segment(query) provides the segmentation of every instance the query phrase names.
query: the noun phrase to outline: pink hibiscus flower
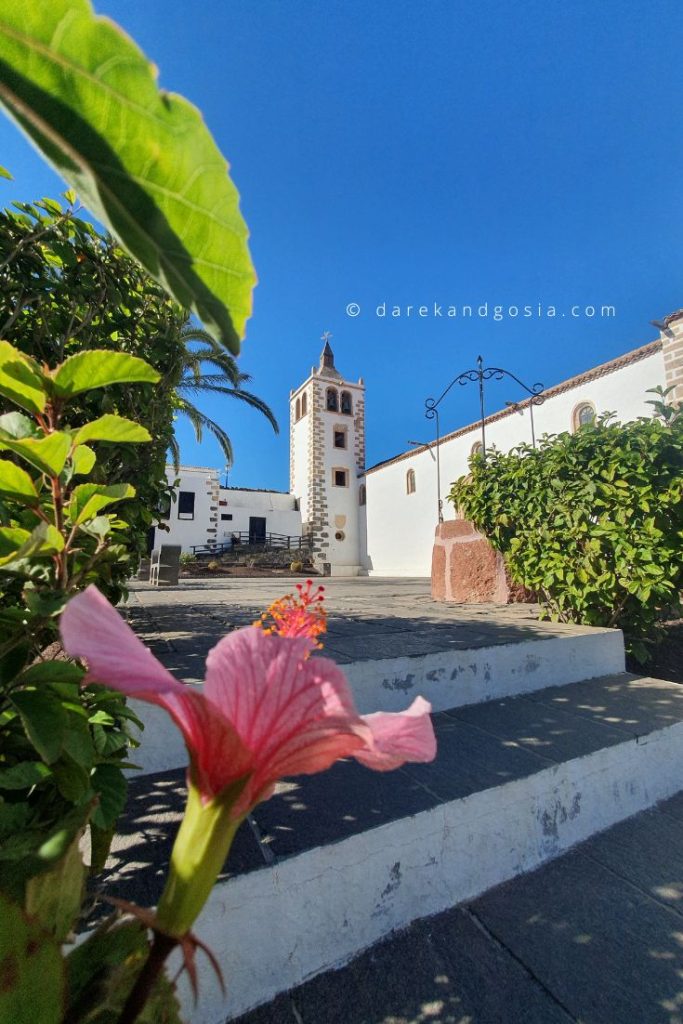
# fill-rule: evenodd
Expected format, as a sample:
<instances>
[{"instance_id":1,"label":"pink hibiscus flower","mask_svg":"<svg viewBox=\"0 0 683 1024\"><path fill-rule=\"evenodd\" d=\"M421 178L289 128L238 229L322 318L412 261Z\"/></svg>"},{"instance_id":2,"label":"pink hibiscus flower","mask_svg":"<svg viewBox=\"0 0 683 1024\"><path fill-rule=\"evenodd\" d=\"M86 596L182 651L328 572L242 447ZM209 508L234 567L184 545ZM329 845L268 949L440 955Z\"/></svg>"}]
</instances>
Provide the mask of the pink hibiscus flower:
<instances>
[{"instance_id":1,"label":"pink hibiscus flower","mask_svg":"<svg viewBox=\"0 0 683 1024\"><path fill-rule=\"evenodd\" d=\"M360 716L356 711L348 684L340 668L324 657L308 657L315 643L307 637L291 638L250 627L230 633L209 652L203 693L175 679L141 642L117 612L93 585L70 601L61 618L63 646L70 655L87 660L87 681L102 683L167 710L182 733L189 753L191 779L205 803L243 779L242 791L232 805L232 818L241 820L252 806L271 795L278 780L286 776L313 773L327 769L338 759L352 756L372 770L387 771L408 761L425 762L435 758L436 746L428 702L419 696L404 713Z\"/></svg>"}]
</instances>

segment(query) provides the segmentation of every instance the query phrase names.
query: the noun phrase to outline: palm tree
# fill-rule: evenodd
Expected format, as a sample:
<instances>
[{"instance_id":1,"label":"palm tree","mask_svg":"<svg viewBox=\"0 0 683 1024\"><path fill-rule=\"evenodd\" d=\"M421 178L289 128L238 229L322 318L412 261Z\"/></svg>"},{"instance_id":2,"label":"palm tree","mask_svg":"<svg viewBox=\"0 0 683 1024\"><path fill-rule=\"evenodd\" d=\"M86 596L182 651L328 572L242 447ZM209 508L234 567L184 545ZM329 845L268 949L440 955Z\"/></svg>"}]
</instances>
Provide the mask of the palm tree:
<instances>
[{"instance_id":1,"label":"palm tree","mask_svg":"<svg viewBox=\"0 0 683 1024\"><path fill-rule=\"evenodd\" d=\"M217 440L225 456L227 466L233 465L233 451L230 439L224 428L200 410L192 399L210 394L226 395L244 402L263 413L272 425L275 433L279 433L278 422L268 405L254 394L243 389L243 385L251 380L250 375L240 371L234 358L205 331L188 322L181 328L181 336L185 344L181 381L176 387L176 402L178 411L187 417L193 426L197 441L201 442L204 430L208 430ZM180 450L175 436L170 445L174 466L177 472L180 460ZM205 372L205 368L210 368L211 372Z\"/></svg>"}]
</instances>

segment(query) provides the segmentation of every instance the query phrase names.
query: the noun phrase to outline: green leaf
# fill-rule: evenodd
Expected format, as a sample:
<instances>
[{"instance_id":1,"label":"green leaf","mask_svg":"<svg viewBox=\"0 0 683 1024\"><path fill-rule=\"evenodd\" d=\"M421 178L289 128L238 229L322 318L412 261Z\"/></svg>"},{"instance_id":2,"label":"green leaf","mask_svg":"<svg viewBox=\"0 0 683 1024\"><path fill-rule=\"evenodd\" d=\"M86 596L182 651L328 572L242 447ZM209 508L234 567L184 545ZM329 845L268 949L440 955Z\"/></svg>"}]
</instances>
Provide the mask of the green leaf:
<instances>
[{"instance_id":1,"label":"green leaf","mask_svg":"<svg viewBox=\"0 0 683 1024\"><path fill-rule=\"evenodd\" d=\"M30 475L24 470L8 460L0 459L0 494L10 497L26 504L34 504L38 497L37 490Z\"/></svg>"},{"instance_id":2,"label":"green leaf","mask_svg":"<svg viewBox=\"0 0 683 1024\"><path fill-rule=\"evenodd\" d=\"M91 785L99 797L99 804L94 811L92 820L97 827L106 830L112 828L125 806L127 793L127 783L124 775L120 768L109 764L100 764L94 770L91 777Z\"/></svg>"},{"instance_id":3,"label":"green leaf","mask_svg":"<svg viewBox=\"0 0 683 1024\"><path fill-rule=\"evenodd\" d=\"M161 375L143 359L124 353L101 349L80 352L68 358L53 374L52 381L56 394L61 397L67 397L97 388L122 383L157 383ZM89 440L87 435L81 438L79 430L78 440Z\"/></svg>"},{"instance_id":4,"label":"green leaf","mask_svg":"<svg viewBox=\"0 0 683 1024\"><path fill-rule=\"evenodd\" d=\"M72 931L80 910L83 894L85 870L79 846L80 835L76 835L63 857L49 870L34 876L28 881L26 887L25 906L27 913L36 918L46 930L60 942L64 941Z\"/></svg>"},{"instance_id":5,"label":"green leaf","mask_svg":"<svg viewBox=\"0 0 683 1024\"><path fill-rule=\"evenodd\" d=\"M9 450L42 472L50 476L58 476L64 467L71 445L70 435L65 432L56 431L43 437L38 438L28 437L20 439L11 438L6 432L0 430L0 450Z\"/></svg>"},{"instance_id":6,"label":"green leaf","mask_svg":"<svg viewBox=\"0 0 683 1024\"><path fill-rule=\"evenodd\" d=\"M16 411L0 416L0 436L5 436L18 439L33 436L37 433L37 428L33 421L31 420L22 413Z\"/></svg>"},{"instance_id":7,"label":"green leaf","mask_svg":"<svg viewBox=\"0 0 683 1024\"><path fill-rule=\"evenodd\" d=\"M10 561L15 557L15 555L30 538L30 532L22 528L16 527L0 527L0 565Z\"/></svg>"},{"instance_id":8,"label":"green leaf","mask_svg":"<svg viewBox=\"0 0 683 1024\"><path fill-rule=\"evenodd\" d=\"M134 497L136 492L135 488L128 484L119 484L107 486L88 483L77 486L73 491L69 506L69 519L75 525L79 525L87 520L92 519L103 509L116 502Z\"/></svg>"},{"instance_id":9,"label":"green leaf","mask_svg":"<svg viewBox=\"0 0 683 1024\"><path fill-rule=\"evenodd\" d=\"M18 681L23 685L32 685L38 683L65 683L80 684L85 674L84 670L73 662L50 660L46 660L32 665L21 674Z\"/></svg>"},{"instance_id":10,"label":"green leaf","mask_svg":"<svg viewBox=\"0 0 683 1024\"><path fill-rule=\"evenodd\" d=\"M28 918L19 906L0 894L0 996L0 1020L5 1024L59 1024L63 1019L65 1000L65 965L57 941L46 933L37 922Z\"/></svg>"},{"instance_id":11,"label":"green leaf","mask_svg":"<svg viewBox=\"0 0 683 1024\"><path fill-rule=\"evenodd\" d=\"M209 330L236 354L251 310L251 294L256 280L247 245L247 230L239 210L239 196L227 173L227 164L203 122L200 112L182 97L158 90L155 69L131 39L108 19L95 16L88 0L50 0L48 4L9 2L0 7L0 98L8 111L58 171L76 189L89 210L118 236L124 246L185 308L192 307Z\"/></svg>"},{"instance_id":12,"label":"green leaf","mask_svg":"<svg viewBox=\"0 0 683 1024\"><path fill-rule=\"evenodd\" d=\"M13 691L11 698L12 703L19 713L27 736L39 754L48 765L56 761L61 752L67 720L66 712L58 698L47 690L23 689Z\"/></svg>"},{"instance_id":13,"label":"green leaf","mask_svg":"<svg viewBox=\"0 0 683 1024\"><path fill-rule=\"evenodd\" d=\"M0 165L0 177L10 180L13 180L13 176L7 169Z\"/></svg>"},{"instance_id":14,"label":"green leaf","mask_svg":"<svg viewBox=\"0 0 683 1024\"><path fill-rule=\"evenodd\" d=\"M29 535L27 531L16 528L0 528L0 566L8 567L12 564L31 557L42 557L59 552L64 548L64 538L54 526L41 522ZM13 546L21 536L21 544L17 547ZM6 551L7 546L13 547L10 551Z\"/></svg>"},{"instance_id":15,"label":"green leaf","mask_svg":"<svg viewBox=\"0 0 683 1024\"><path fill-rule=\"evenodd\" d=\"M96 461L96 455L94 451L85 444L78 444L72 453L73 475L88 475L94 466Z\"/></svg>"},{"instance_id":16,"label":"green leaf","mask_svg":"<svg viewBox=\"0 0 683 1024\"><path fill-rule=\"evenodd\" d=\"M80 444L85 441L103 441L113 443L132 443L147 442L152 440L150 433L147 429L134 421L114 414L106 414L80 428L76 435L76 442Z\"/></svg>"},{"instance_id":17,"label":"green leaf","mask_svg":"<svg viewBox=\"0 0 683 1024\"><path fill-rule=\"evenodd\" d=\"M43 763L36 761L18 763L10 768L0 769L0 789L15 790L28 789L40 783L51 774L51 770Z\"/></svg>"},{"instance_id":18,"label":"green leaf","mask_svg":"<svg viewBox=\"0 0 683 1024\"><path fill-rule=\"evenodd\" d=\"M38 365L29 357L15 349L9 342L0 341L0 394L32 413L40 413L44 410L47 397L42 373Z\"/></svg>"},{"instance_id":19,"label":"green leaf","mask_svg":"<svg viewBox=\"0 0 683 1024\"><path fill-rule=\"evenodd\" d=\"M58 790L65 799L75 804L79 803L87 796L90 789L88 773L81 767L69 758L63 757L55 766L53 773Z\"/></svg>"}]
</instances>

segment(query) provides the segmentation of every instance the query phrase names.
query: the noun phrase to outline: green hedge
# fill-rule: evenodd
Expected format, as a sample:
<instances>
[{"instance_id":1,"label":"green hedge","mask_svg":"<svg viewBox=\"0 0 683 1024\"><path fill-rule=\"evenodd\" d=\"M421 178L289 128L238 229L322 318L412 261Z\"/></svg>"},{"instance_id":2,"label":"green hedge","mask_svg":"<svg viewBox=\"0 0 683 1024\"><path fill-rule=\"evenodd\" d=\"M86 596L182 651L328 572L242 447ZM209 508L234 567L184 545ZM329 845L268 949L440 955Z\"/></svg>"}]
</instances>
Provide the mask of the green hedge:
<instances>
[{"instance_id":1,"label":"green hedge","mask_svg":"<svg viewBox=\"0 0 683 1024\"><path fill-rule=\"evenodd\" d=\"M649 644L656 638L658 620L680 609L680 592L683 585L683 414L664 402L664 393L657 389L655 416L621 424L606 416L572 434L543 437L537 450L524 445L504 454L494 450L471 459L470 474L453 483L450 498L462 514L476 525L504 556L513 580L537 593L545 616L560 621L623 628L629 650L639 661L647 660Z\"/></svg>"}]
</instances>

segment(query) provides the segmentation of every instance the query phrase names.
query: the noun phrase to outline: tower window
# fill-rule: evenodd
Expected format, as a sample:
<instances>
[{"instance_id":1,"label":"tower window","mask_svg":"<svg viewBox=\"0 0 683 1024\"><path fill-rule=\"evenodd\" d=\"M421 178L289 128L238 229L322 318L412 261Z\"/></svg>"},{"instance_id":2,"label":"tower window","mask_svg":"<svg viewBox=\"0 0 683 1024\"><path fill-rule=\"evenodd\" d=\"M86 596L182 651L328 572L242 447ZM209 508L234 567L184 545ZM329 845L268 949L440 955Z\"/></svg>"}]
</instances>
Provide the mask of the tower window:
<instances>
[{"instance_id":1,"label":"tower window","mask_svg":"<svg viewBox=\"0 0 683 1024\"><path fill-rule=\"evenodd\" d=\"M334 438L334 447L340 449L347 449L347 432L346 428L341 428L335 427L333 432Z\"/></svg>"},{"instance_id":2,"label":"tower window","mask_svg":"<svg viewBox=\"0 0 683 1024\"><path fill-rule=\"evenodd\" d=\"M361 484L359 488L359 506L366 506L366 484Z\"/></svg>"},{"instance_id":3,"label":"tower window","mask_svg":"<svg viewBox=\"0 0 683 1024\"><path fill-rule=\"evenodd\" d=\"M337 469L333 469L333 482L335 487L348 487L348 470L336 468Z\"/></svg>"},{"instance_id":4,"label":"tower window","mask_svg":"<svg viewBox=\"0 0 683 1024\"><path fill-rule=\"evenodd\" d=\"M407 494L411 494L415 493L416 489L416 478L414 469L410 468L406 475L406 490Z\"/></svg>"},{"instance_id":5,"label":"tower window","mask_svg":"<svg viewBox=\"0 0 683 1024\"><path fill-rule=\"evenodd\" d=\"M178 519L194 520L195 498L195 492L184 491L180 491L178 497Z\"/></svg>"},{"instance_id":6,"label":"tower window","mask_svg":"<svg viewBox=\"0 0 683 1024\"><path fill-rule=\"evenodd\" d=\"M301 397L301 416L305 416L307 413L307 395L305 391Z\"/></svg>"},{"instance_id":7,"label":"tower window","mask_svg":"<svg viewBox=\"0 0 683 1024\"><path fill-rule=\"evenodd\" d=\"M594 423L596 416L596 410L594 405L589 402L583 402L575 407L572 416L572 421L573 431L577 431L580 427Z\"/></svg>"},{"instance_id":8,"label":"tower window","mask_svg":"<svg viewBox=\"0 0 683 1024\"><path fill-rule=\"evenodd\" d=\"M295 405L295 420L298 421L301 416L301 410L300 399L297 397Z\"/></svg>"},{"instance_id":9,"label":"tower window","mask_svg":"<svg viewBox=\"0 0 683 1024\"><path fill-rule=\"evenodd\" d=\"M344 414L351 415L353 411L352 400L351 394L347 391L341 391L341 412Z\"/></svg>"},{"instance_id":10,"label":"tower window","mask_svg":"<svg viewBox=\"0 0 683 1024\"><path fill-rule=\"evenodd\" d=\"M231 513L221 513L221 521L232 521L233 519L233 514Z\"/></svg>"},{"instance_id":11,"label":"tower window","mask_svg":"<svg viewBox=\"0 0 683 1024\"><path fill-rule=\"evenodd\" d=\"M338 394L336 389L331 387L327 389L326 396L326 405L327 411L339 412L338 398Z\"/></svg>"}]
</instances>

